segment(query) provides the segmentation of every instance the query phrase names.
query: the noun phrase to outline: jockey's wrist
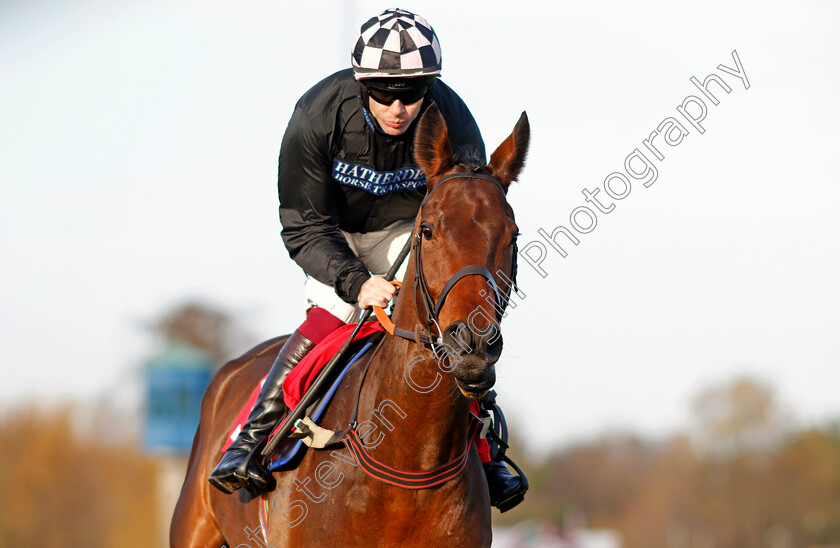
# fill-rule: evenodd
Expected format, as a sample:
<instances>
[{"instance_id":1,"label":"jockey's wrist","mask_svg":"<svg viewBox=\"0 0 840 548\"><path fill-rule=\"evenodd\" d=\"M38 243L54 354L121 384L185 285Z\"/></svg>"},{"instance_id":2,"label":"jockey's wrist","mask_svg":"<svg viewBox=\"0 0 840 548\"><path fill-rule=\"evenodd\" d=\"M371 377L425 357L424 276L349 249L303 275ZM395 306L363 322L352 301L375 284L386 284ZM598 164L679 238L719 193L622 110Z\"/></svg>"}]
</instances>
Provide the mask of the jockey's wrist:
<instances>
[{"instance_id":1,"label":"jockey's wrist","mask_svg":"<svg viewBox=\"0 0 840 548\"><path fill-rule=\"evenodd\" d=\"M344 300L354 305L358 300L363 284L372 277L368 272L352 271L347 276L345 279L346 295L349 299L349 300L342 295L338 295Z\"/></svg>"}]
</instances>

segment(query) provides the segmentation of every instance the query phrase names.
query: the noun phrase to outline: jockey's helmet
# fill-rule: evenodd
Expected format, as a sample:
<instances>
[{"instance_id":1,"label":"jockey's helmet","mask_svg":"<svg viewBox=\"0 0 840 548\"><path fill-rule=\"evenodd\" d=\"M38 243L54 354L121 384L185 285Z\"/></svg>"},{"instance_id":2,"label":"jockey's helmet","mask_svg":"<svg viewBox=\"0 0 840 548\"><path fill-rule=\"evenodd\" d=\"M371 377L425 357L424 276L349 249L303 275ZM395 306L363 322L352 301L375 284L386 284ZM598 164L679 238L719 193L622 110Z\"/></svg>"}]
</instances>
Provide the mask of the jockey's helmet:
<instances>
[{"instance_id":1,"label":"jockey's helmet","mask_svg":"<svg viewBox=\"0 0 840 548\"><path fill-rule=\"evenodd\" d=\"M353 72L357 80L394 78L405 79L424 76L424 80L432 80L441 73L441 50L436 34L429 23L422 17L405 10L397 8L387 10L369 20L362 25L351 54Z\"/></svg>"}]
</instances>

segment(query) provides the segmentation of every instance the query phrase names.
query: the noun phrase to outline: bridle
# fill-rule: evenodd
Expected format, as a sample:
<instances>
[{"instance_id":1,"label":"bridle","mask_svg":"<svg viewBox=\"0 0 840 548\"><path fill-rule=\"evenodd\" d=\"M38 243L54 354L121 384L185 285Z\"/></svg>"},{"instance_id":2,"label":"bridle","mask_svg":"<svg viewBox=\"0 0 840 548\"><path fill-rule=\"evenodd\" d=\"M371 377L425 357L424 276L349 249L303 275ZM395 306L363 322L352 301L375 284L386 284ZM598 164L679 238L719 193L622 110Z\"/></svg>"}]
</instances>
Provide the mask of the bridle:
<instances>
[{"instance_id":1,"label":"bridle","mask_svg":"<svg viewBox=\"0 0 840 548\"><path fill-rule=\"evenodd\" d=\"M419 230L412 237L411 247L414 254L414 277L415 313L418 321L425 323L425 329L418 324L413 331L398 327L388 320L384 323L382 317L387 318L381 308L374 308L377 317L389 333L418 343L434 346L441 343L443 331L439 324L438 317L449 293L459 281L468 276L476 275L484 277L493 292L495 304L494 308L497 324L501 321L516 279L516 260L517 250L514 242L511 278L504 291L500 290L492 274L485 266L475 264L467 265L458 270L445 284L437 300L432 297L424 273L422 247L423 236ZM435 191L447 181L461 178L491 181L505 195L504 189L497 179L487 174L471 172L459 172L444 176L424 198L418 211L418 217L423 207Z\"/></svg>"},{"instance_id":2,"label":"bridle","mask_svg":"<svg viewBox=\"0 0 840 548\"><path fill-rule=\"evenodd\" d=\"M348 448L355 461L366 474L377 480L407 489L425 489L439 485L456 477L463 471L469 459L471 447L476 438L483 438L491 424L489 416L481 418L471 412L464 451L451 460L431 470L419 471L400 470L379 461L368 452L364 440L357 432L357 418L364 384L372 359L368 361L362 372L349 425L346 429L331 435L321 447L330 448L341 442ZM511 291L515 285L516 269L516 243L512 243L513 248L512 271L506 291L501 291L490 271L483 265L468 265L460 269L446 282L437 300L433 300L424 276L422 256L422 236L418 230L410 240L415 259L414 287L415 295L415 310L418 320L422 322L418 300L422 305L426 326L424 331L419 325L412 331L396 327L381 307L373 307L378 319L388 333L422 344L429 345L437 356L437 345L441 343L443 333L439 325L438 316L450 291L459 281L468 276L475 275L484 277L494 293L496 318L497 323L501 321ZM437 188L447 181L459 178L490 181L495 184L504 195L504 190L498 180L486 174L469 172L451 174L442 178L421 202L420 211ZM385 279L391 279L408 252L410 242L407 242ZM354 331L350 341L356 336ZM296 429L301 421L295 423Z\"/></svg>"},{"instance_id":3,"label":"bridle","mask_svg":"<svg viewBox=\"0 0 840 548\"><path fill-rule=\"evenodd\" d=\"M436 302L431 296L423 272L421 233L417 233L405 245L386 276L385 280L391 280L411 248L415 254L415 311L419 321L420 315L417 305L418 299L424 306L426 329L422 329L419 325L412 331L396 327L381 307L372 306L377 318L387 333L431 347L437 356L437 347L442 341L442 331L439 327L438 316L451 289L466 276L479 275L485 278L494 292L496 319L500 323L509 300L510 292L516 287L517 257L516 243L512 243L512 265L510 279L505 280L508 287L501 292L490 271L482 265L466 265L448 280ZM300 428L306 411L315 402L319 387L326 384L327 380L348 351L367 315L364 316L338 353L323 368L303 398L287 417L274 436L266 444L260 453L263 458L270 459L280 442L287 437L293 428ZM348 428L333 435L324 447L329 447L347 438L356 427L359 404L364 383L371 361L369 360L362 373L356 398ZM432 194L445 182L458 178L489 181L495 184L504 195L504 189L497 179L485 174L474 172L461 172L444 176L427 195L421 203L418 215ZM455 459L461 464L449 471L456 475L468 461L462 456ZM422 483L410 488L427 488L431 483ZM468 454L471 441L468 440L464 455ZM470 439L480 433L471 429ZM439 474L433 470L435 478L440 479ZM451 461L443 467L452 466ZM368 474L375 475L370 471L365 469ZM475 417L476 422L483 420Z\"/></svg>"}]
</instances>

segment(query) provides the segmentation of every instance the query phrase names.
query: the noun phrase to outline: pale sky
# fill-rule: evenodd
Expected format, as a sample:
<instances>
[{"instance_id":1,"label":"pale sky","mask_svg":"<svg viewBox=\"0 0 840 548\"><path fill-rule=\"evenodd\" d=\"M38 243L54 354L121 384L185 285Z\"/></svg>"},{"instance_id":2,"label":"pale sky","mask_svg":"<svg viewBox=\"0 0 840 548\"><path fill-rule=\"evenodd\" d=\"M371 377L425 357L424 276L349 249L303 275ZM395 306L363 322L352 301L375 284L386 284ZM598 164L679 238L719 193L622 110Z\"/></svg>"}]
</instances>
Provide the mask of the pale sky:
<instances>
[{"instance_id":1,"label":"pale sky","mask_svg":"<svg viewBox=\"0 0 840 548\"><path fill-rule=\"evenodd\" d=\"M444 78L470 106L491 152L507 135L524 109L531 120L532 146L527 166L509 196L523 234L522 247L569 221L570 212L586 204L582 189L602 188L607 175L624 169L624 161L668 116L682 120L689 132L678 146L660 145L666 159L654 162L659 178L648 189L636 181L628 195L587 234L562 258L551 250L543 263L546 279L520 259L520 285L527 296L504 322L505 350L498 370L500 402L536 448L571 442L619 427L659 436L687 425L690 398L705 386L746 372L767 379L802 424L840 417L840 324L840 218L837 214L840 106L840 6L831 2L602 3L434 2L399 5L427 17L441 39ZM302 275L281 244L276 198L276 166L279 144L296 99L319 79L348 65L353 33L365 19L392 5L379 2L189 2L62 1L0 5L0 269L0 359L4 373L0 397L4 408L29 398L91 400L130 380L141 361L156 350L139 326L185 298L201 298L233 312L260 340L292 330L302 320ZM702 95L688 79L716 73L733 89L728 95L711 84L720 105L709 104L701 135L676 110L688 95ZM716 67L733 67L735 49L751 86Z\"/></svg>"}]
</instances>

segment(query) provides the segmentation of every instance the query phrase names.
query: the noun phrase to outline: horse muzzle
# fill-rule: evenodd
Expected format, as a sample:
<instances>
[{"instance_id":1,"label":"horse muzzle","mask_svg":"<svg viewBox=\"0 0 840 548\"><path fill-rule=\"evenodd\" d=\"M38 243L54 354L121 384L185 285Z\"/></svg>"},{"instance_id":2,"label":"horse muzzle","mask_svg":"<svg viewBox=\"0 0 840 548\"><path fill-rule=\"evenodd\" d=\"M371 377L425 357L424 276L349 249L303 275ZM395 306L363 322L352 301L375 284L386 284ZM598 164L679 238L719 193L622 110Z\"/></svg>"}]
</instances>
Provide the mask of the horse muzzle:
<instances>
[{"instance_id":1,"label":"horse muzzle","mask_svg":"<svg viewBox=\"0 0 840 548\"><path fill-rule=\"evenodd\" d=\"M484 396L495 384L496 377L495 372L495 367L491 365L488 371L483 377L483 379L477 382L470 382L460 379L456 373L457 369L452 373L455 378L456 384L463 395L468 398L473 399L478 399Z\"/></svg>"},{"instance_id":2,"label":"horse muzzle","mask_svg":"<svg viewBox=\"0 0 840 548\"><path fill-rule=\"evenodd\" d=\"M502 345L502 337L497 327L480 333L472 330L463 322L454 322L445 328L443 334L443 343L448 346L452 368L452 374L460 391L468 398L478 399L485 394L494 386L496 378L495 365L501 355Z\"/></svg>"}]
</instances>

